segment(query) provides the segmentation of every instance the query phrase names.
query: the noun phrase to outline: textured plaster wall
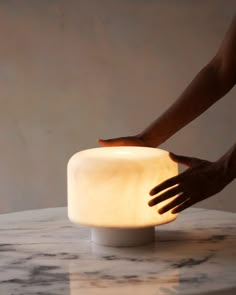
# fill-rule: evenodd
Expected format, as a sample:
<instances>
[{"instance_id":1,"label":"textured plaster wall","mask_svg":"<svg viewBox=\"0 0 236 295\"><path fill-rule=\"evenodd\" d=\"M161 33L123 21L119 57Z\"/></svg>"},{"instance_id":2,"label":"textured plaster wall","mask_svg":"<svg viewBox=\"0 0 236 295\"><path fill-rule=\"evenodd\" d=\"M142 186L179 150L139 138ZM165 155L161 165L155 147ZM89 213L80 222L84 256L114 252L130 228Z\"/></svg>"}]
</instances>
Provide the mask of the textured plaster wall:
<instances>
[{"instance_id":1,"label":"textured plaster wall","mask_svg":"<svg viewBox=\"0 0 236 295\"><path fill-rule=\"evenodd\" d=\"M171 104L200 69L215 53L236 9L236 0L206 0L202 1L184 0L23 0L1 0L0 5L0 169L0 212L18 211L35 208L62 206L66 205L66 165L70 156L77 151L96 146L96 139L100 137L106 138L137 133L145 127ZM214 160L223 154L235 141L235 130L236 90L234 90L193 123L186 127L161 147L179 153ZM236 211L236 181L217 196L198 205L204 207Z\"/></svg>"}]
</instances>

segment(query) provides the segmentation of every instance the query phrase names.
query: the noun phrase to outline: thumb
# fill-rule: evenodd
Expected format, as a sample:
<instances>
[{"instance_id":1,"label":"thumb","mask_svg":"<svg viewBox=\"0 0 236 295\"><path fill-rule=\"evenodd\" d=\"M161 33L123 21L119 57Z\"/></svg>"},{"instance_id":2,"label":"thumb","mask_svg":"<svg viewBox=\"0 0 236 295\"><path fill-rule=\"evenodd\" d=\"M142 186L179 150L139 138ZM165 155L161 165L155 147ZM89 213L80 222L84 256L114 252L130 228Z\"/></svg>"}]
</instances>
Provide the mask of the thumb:
<instances>
[{"instance_id":1,"label":"thumb","mask_svg":"<svg viewBox=\"0 0 236 295\"><path fill-rule=\"evenodd\" d=\"M177 155L175 154L170 152L169 155L172 160L180 164L181 164L185 165L189 167L194 165L198 163L200 160L196 158L179 155Z\"/></svg>"},{"instance_id":2,"label":"thumb","mask_svg":"<svg viewBox=\"0 0 236 295\"><path fill-rule=\"evenodd\" d=\"M124 142L120 139L98 139L98 141L97 141L100 145L105 147L114 146L120 146L124 145Z\"/></svg>"}]
</instances>

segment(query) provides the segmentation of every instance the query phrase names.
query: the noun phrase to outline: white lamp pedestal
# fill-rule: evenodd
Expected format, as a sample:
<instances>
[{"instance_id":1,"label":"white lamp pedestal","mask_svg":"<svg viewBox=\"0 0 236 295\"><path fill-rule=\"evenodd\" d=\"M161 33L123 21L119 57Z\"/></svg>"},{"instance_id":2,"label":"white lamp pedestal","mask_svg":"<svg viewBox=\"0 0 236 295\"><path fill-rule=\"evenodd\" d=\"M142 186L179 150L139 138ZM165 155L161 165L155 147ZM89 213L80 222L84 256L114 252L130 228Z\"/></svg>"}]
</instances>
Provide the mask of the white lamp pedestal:
<instances>
[{"instance_id":1,"label":"white lamp pedestal","mask_svg":"<svg viewBox=\"0 0 236 295\"><path fill-rule=\"evenodd\" d=\"M155 238L155 228L153 227L139 228L124 229L112 228L102 228L94 227L92 228L91 229L91 240L95 243L101 245L113 247L126 247L141 246L150 243L154 242Z\"/></svg>"}]
</instances>

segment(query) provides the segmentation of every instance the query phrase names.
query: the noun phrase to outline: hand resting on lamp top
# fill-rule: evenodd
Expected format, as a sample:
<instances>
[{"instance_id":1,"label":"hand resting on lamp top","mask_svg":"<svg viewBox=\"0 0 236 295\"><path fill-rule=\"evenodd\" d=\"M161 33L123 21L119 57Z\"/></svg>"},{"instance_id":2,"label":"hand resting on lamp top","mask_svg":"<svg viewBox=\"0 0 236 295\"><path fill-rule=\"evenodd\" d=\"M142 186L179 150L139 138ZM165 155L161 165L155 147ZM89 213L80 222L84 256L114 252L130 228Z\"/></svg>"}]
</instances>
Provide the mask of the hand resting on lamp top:
<instances>
[{"instance_id":1,"label":"hand resting on lamp top","mask_svg":"<svg viewBox=\"0 0 236 295\"><path fill-rule=\"evenodd\" d=\"M135 136L131 136L123 137L108 139L105 140L99 139L98 142L100 145L105 147L108 146L137 146L152 147L152 145L148 143L148 141L144 139L141 135L137 135Z\"/></svg>"}]
</instances>

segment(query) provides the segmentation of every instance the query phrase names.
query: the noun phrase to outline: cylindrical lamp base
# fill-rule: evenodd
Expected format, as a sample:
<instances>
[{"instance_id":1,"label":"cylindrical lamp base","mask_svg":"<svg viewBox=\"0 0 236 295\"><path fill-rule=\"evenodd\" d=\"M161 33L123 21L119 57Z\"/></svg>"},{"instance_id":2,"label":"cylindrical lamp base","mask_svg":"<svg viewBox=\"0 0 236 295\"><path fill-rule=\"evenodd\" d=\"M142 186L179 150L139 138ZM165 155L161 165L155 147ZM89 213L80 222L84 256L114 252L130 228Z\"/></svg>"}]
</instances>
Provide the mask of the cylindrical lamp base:
<instances>
[{"instance_id":1,"label":"cylindrical lamp base","mask_svg":"<svg viewBox=\"0 0 236 295\"><path fill-rule=\"evenodd\" d=\"M99 228L95 227L91 229L91 240L95 243L101 245L113 247L128 247L139 246L154 242L155 238L155 229L154 227L125 229L109 228Z\"/></svg>"}]
</instances>

